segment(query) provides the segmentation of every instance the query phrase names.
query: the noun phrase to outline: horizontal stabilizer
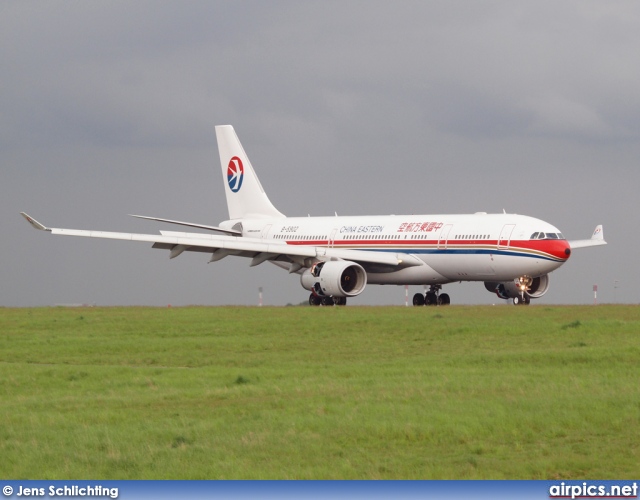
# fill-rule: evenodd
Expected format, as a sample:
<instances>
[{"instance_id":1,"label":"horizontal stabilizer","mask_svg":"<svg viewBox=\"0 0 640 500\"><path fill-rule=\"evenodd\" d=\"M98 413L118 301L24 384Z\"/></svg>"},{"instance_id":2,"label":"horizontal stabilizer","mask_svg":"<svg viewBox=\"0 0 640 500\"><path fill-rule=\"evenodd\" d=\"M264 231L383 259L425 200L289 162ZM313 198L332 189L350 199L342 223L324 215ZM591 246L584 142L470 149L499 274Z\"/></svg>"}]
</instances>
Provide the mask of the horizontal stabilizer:
<instances>
[{"instance_id":1,"label":"horizontal stabilizer","mask_svg":"<svg viewBox=\"0 0 640 500\"><path fill-rule=\"evenodd\" d=\"M151 220L173 224L180 225L202 229L220 232L227 234L241 236L241 231L230 229L224 229L219 227L185 222L153 217L137 215L129 214L130 216L143 219Z\"/></svg>"}]
</instances>

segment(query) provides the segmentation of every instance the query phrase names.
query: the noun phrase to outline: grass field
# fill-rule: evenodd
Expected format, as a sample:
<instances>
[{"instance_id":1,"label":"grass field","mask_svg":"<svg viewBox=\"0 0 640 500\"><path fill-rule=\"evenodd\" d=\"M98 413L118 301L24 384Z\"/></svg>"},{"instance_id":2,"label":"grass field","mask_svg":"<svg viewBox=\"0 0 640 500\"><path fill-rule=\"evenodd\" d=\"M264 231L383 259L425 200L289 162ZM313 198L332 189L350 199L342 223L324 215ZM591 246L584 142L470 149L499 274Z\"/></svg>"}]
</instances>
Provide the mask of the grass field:
<instances>
[{"instance_id":1,"label":"grass field","mask_svg":"<svg viewBox=\"0 0 640 500\"><path fill-rule=\"evenodd\" d=\"M393 307L280 308L204 307L174 308L49 308L0 310L0 477L16 479L259 479L434 479L438 478L637 479L640 468L640 306L527 307L479 307L415 308Z\"/></svg>"}]
</instances>

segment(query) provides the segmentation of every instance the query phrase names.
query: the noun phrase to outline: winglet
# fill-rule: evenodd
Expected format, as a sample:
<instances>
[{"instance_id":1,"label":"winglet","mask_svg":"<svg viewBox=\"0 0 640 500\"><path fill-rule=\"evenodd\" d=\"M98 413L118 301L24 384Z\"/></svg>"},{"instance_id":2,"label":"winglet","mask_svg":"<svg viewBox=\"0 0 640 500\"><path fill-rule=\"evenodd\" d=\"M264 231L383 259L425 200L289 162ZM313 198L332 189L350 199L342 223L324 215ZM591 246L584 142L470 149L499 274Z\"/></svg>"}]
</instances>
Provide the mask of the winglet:
<instances>
[{"instance_id":1,"label":"winglet","mask_svg":"<svg viewBox=\"0 0 640 500\"><path fill-rule=\"evenodd\" d=\"M597 225L592 235L591 240L604 241L603 230L603 226L601 225Z\"/></svg>"},{"instance_id":2,"label":"winglet","mask_svg":"<svg viewBox=\"0 0 640 500\"><path fill-rule=\"evenodd\" d=\"M604 240L603 229L603 225L597 225L593 233L591 238L587 240L582 240L570 241L569 243L572 249L588 247L591 246L605 245L608 243Z\"/></svg>"},{"instance_id":3,"label":"winglet","mask_svg":"<svg viewBox=\"0 0 640 500\"><path fill-rule=\"evenodd\" d=\"M47 231L51 231L51 229L45 226L34 219L24 212L21 212L21 214L35 229Z\"/></svg>"}]
</instances>

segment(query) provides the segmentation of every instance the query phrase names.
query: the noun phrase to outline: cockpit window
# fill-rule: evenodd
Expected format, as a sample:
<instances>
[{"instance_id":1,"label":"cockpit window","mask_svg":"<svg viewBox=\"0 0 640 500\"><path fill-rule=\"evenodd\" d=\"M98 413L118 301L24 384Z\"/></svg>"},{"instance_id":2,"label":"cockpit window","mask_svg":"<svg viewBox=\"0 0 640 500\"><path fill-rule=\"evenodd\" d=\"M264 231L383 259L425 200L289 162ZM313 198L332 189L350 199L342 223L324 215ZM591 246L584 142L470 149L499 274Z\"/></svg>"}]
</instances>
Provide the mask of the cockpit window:
<instances>
[{"instance_id":1,"label":"cockpit window","mask_svg":"<svg viewBox=\"0 0 640 500\"><path fill-rule=\"evenodd\" d=\"M563 240L565 239L562 233L538 232L536 232L531 235L530 239L533 240L554 240L558 239Z\"/></svg>"}]
</instances>

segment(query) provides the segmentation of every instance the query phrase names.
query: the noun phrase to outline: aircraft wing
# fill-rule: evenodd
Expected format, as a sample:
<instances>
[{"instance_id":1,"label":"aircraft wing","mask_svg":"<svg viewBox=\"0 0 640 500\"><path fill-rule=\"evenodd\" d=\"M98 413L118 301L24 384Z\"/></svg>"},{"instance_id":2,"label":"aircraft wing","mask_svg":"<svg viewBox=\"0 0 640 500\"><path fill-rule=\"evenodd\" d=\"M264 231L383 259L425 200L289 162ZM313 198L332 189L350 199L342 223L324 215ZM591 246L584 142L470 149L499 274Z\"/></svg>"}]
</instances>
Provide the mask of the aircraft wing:
<instances>
[{"instance_id":1,"label":"aircraft wing","mask_svg":"<svg viewBox=\"0 0 640 500\"><path fill-rule=\"evenodd\" d=\"M424 265L422 261L408 254L367 251L305 245L289 245L283 242L253 238L182 232L160 231L160 235L141 234L53 228L46 227L22 211L21 215L36 229L59 235L147 242L153 243L153 248L170 250L170 258L175 258L185 251L192 251L212 254L210 262L219 260L230 255L235 255L252 258L251 267L269 260L292 263L291 272L295 272L305 266L305 261L308 257L311 261L348 260L360 263L388 266L395 269L413 266Z\"/></svg>"},{"instance_id":2,"label":"aircraft wing","mask_svg":"<svg viewBox=\"0 0 640 500\"><path fill-rule=\"evenodd\" d=\"M570 246L572 250L578 248L593 246L604 245L608 243L604 240L603 231L603 225L597 225L590 239L578 240L569 241Z\"/></svg>"}]
</instances>

